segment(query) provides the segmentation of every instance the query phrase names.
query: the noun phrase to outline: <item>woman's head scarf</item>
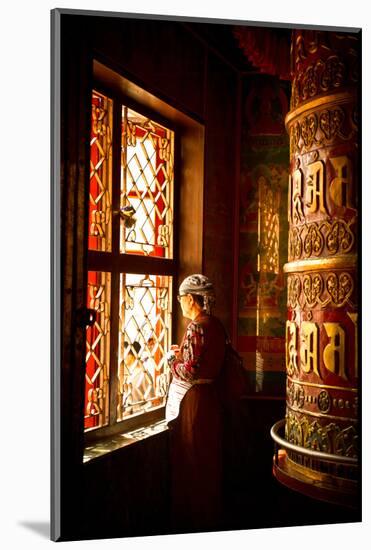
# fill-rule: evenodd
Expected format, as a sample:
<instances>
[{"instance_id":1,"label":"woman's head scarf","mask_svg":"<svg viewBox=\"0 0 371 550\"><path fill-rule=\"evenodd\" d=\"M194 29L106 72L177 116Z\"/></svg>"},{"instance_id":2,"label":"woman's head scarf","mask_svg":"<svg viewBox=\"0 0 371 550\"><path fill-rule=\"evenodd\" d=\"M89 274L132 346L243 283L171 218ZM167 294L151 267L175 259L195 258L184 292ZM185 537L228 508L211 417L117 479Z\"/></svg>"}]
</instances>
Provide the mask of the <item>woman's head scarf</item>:
<instances>
[{"instance_id":1,"label":"woman's head scarf","mask_svg":"<svg viewBox=\"0 0 371 550\"><path fill-rule=\"evenodd\" d=\"M184 279L179 288L179 294L189 294L198 295L203 297L203 310L208 314L210 314L211 307L215 301L215 291L213 285L209 279L205 276L201 274L193 274Z\"/></svg>"}]
</instances>

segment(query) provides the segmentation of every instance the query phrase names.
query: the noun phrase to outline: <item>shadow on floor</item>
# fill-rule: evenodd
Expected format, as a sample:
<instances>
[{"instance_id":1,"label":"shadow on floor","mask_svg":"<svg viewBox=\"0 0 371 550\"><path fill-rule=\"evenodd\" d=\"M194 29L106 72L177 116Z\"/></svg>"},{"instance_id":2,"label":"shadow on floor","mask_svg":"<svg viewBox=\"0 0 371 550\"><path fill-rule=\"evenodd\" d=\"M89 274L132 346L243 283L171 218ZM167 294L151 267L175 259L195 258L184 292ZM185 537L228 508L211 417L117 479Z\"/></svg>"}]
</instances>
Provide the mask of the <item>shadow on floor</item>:
<instances>
[{"instance_id":1,"label":"shadow on floor","mask_svg":"<svg viewBox=\"0 0 371 550\"><path fill-rule=\"evenodd\" d=\"M19 525L36 533L42 537L43 538L50 539L50 523L48 522L38 522L26 521L22 521L17 523L19 524Z\"/></svg>"}]
</instances>

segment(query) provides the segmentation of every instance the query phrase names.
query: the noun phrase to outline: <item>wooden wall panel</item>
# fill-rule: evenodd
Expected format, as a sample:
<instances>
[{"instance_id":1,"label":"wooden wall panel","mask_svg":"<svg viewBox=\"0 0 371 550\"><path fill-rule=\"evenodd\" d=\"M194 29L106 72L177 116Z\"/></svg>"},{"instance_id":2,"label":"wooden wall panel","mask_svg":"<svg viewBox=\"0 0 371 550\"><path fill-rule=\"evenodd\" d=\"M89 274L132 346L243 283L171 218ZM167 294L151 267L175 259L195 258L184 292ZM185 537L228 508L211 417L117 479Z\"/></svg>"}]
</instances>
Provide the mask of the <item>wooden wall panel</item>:
<instances>
[{"instance_id":1,"label":"wooden wall panel","mask_svg":"<svg viewBox=\"0 0 371 550\"><path fill-rule=\"evenodd\" d=\"M126 19L92 18L91 25L92 44L95 51L108 60L112 60L117 66L136 79L141 86L146 87L156 95L172 103L175 107L203 118L203 78L205 66L205 48L184 29L181 23L174 22Z\"/></svg>"},{"instance_id":2,"label":"wooden wall panel","mask_svg":"<svg viewBox=\"0 0 371 550\"><path fill-rule=\"evenodd\" d=\"M204 237L203 270L211 279L215 285L217 293L216 313L223 321L230 334L232 327L233 295L233 270L234 252L233 235L235 188L235 176L236 148L240 137L236 132L236 118L238 83L237 74L224 64L215 56L210 54L208 60L206 96L206 128L205 161L204 216Z\"/></svg>"}]
</instances>

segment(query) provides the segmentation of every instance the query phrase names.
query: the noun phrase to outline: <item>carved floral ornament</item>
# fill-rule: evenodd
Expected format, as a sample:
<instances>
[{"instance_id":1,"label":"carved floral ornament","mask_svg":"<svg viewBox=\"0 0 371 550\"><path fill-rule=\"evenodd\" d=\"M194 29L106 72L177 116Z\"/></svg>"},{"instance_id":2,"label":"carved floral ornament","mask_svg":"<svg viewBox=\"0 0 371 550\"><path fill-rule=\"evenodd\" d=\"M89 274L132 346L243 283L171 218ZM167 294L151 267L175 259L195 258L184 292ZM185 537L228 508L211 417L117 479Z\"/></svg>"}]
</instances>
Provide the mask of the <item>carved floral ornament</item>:
<instances>
[{"instance_id":1,"label":"carved floral ornament","mask_svg":"<svg viewBox=\"0 0 371 550\"><path fill-rule=\"evenodd\" d=\"M315 273L295 274L288 276L288 298L287 303L288 307L294 308L298 306L311 308L318 306L322 308L329 306L336 307L342 307L347 303L354 305L351 299L354 288L354 283L352 275L347 272L336 273L334 272L325 273L313 272Z\"/></svg>"},{"instance_id":2,"label":"carved floral ornament","mask_svg":"<svg viewBox=\"0 0 371 550\"><path fill-rule=\"evenodd\" d=\"M302 248L301 232L300 228L294 227L290 229L289 233L288 256L289 260L301 258L303 246Z\"/></svg>"},{"instance_id":3,"label":"carved floral ornament","mask_svg":"<svg viewBox=\"0 0 371 550\"><path fill-rule=\"evenodd\" d=\"M354 242L354 236L349 227L345 222L341 221L335 221L332 225L326 236L326 241L327 249L330 254L334 254L340 251L342 252L346 252L350 250Z\"/></svg>"},{"instance_id":4,"label":"carved floral ornament","mask_svg":"<svg viewBox=\"0 0 371 550\"><path fill-rule=\"evenodd\" d=\"M302 102L316 97L322 94L334 92L348 84L355 84L358 80L357 57L351 50L346 61L345 56L332 55L324 59L318 59L313 63L308 65L301 71L297 72L292 82L291 109L295 109Z\"/></svg>"},{"instance_id":5,"label":"carved floral ornament","mask_svg":"<svg viewBox=\"0 0 371 550\"><path fill-rule=\"evenodd\" d=\"M339 138L344 141L348 141L354 138L358 130L356 110L354 104L352 103L347 105L332 107L308 113L294 120L289 124L290 146L290 150L291 156L308 152L314 147L319 147L331 144L335 138Z\"/></svg>"},{"instance_id":6,"label":"carved floral ornament","mask_svg":"<svg viewBox=\"0 0 371 550\"><path fill-rule=\"evenodd\" d=\"M329 393L325 390L321 390L319 393L317 400L318 404L318 407L322 413L326 413L330 411L331 405L331 401Z\"/></svg>"},{"instance_id":7,"label":"carved floral ornament","mask_svg":"<svg viewBox=\"0 0 371 550\"><path fill-rule=\"evenodd\" d=\"M356 55L355 47L358 41L357 35L337 32L331 32L320 30L299 29L295 31L293 43L293 61L296 72L300 72L305 63L311 55L315 54L322 51L327 53L330 51L347 53L349 57Z\"/></svg>"},{"instance_id":8,"label":"carved floral ornament","mask_svg":"<svg viewBox=\"0 0 371 550\"><path fill-rule=\"evenodd\" d=\"M289 231L288 256L289 261L296 260L301 258L320 257L322 253L329 255L334 255L338 253L344 254L350 251L354 244L355 236L350 227L356 222L352 220L348 223L342 220L336 220L331 222L314 222L309 224L305 224L300 227L291 227Z\"/></svg>"},{"instance_id":9,"label":"carved floral ornament","mask_svg":"<svg viewBox=\"0 0 371 550\"><path fill-rule=\"evenodd\" d=\"M323 290L323 280L320 274L318 273L316 274L306 274L303 278L303 283L302 281L303 289L303 294L305 298L305 302L309 307L313 307L319 300Z\"/></svg>"},{"instance_id":10,"label":"carved floral ornament","mask_svg":"<svg viewBox=\"0 0 371 550\"><path fill-rule=\"evenodd\" d=\"M304 253L306 257L315 256L319 256L323 249L324 243L324 239L316 224L311 224L308 228L307 232L304 238L303 245Z\"/></svg>"},{"instance_id":11,"label":"carved floral ornament","mask_svg":"<svg viewBox=\"0 0 371 550\"><path fill-rule=\"evenodd\" d=\"M303 408L305 401L305 392L303 386L302 386L298 384L291 384L288 389L287 394L288 403L292 406L295 405L299 408Z\"/></svg>"},{"instance_id":12,"label":"carved floral ornament","mask_svg":"<svg viewBox=\"0 0 371 550\"><path fill-rule=\"evenodd\" d=\"M318 451L356 458L358 454L358 434L356 426L352 425L344 427L334 422L322 424L317 420L311 421L305 415L288 410L286 417L286 438L289 442L302 447Z\"/></svg>"},{"instance_id":13,"label":"carved floral ornament","mask_svg":"<svg viewBox=\"0 0 371 550\"><path fill-rule=\"evenodd\" d=\"M300 72L300 69L302 65L307 59L309 55L317 52L319 48L327 42L327 32L326 34L322 31L306 31L305 36L303 32L298 31L294 44L294 60L296 72ZM311 34L309 37L309 33Z\"/></svg>"},{"instance_id":14,"label":"carved floral ornament","mask_svg":"<svg viewBox=\"0 0 371 550\"><path fill-rule=\"evenodd\" d=\"M293 308L297 307L299 304L299 300L301 293L301 280L299 275L289 275L287 281L287 303L288 307Z\"/></svg>"}]
</instances>

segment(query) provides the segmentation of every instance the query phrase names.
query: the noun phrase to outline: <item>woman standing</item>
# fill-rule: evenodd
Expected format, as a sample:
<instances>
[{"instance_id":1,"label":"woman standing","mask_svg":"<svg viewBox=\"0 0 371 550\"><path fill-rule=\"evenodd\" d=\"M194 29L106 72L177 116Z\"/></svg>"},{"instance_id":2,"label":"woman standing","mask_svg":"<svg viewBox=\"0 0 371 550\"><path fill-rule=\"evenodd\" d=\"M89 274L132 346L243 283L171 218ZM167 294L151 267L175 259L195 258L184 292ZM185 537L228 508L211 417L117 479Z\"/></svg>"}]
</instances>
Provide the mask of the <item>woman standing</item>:
<instances>
[{"instance_id":1,"label":"woman standing","mask_svg":"<svg viewBox=\"0 0 371 550\"><path fill-rule=\"evenodd\" d=\"M170 422L171 432L171 447L173 512L174 528L178 531L209 530L220 529L222 450L222 422L220 398L216 381L223 363L226 339L224 327L218 319L211 314L211 307L215 300L214 288L208 278L199 274L188 276L180 285L178 299L184 316L191 321L188 326L180 347L172 345L167 357L173 377L170 387L167 408L167 419L176 418Z\"/></svg>"}]
</instances>

